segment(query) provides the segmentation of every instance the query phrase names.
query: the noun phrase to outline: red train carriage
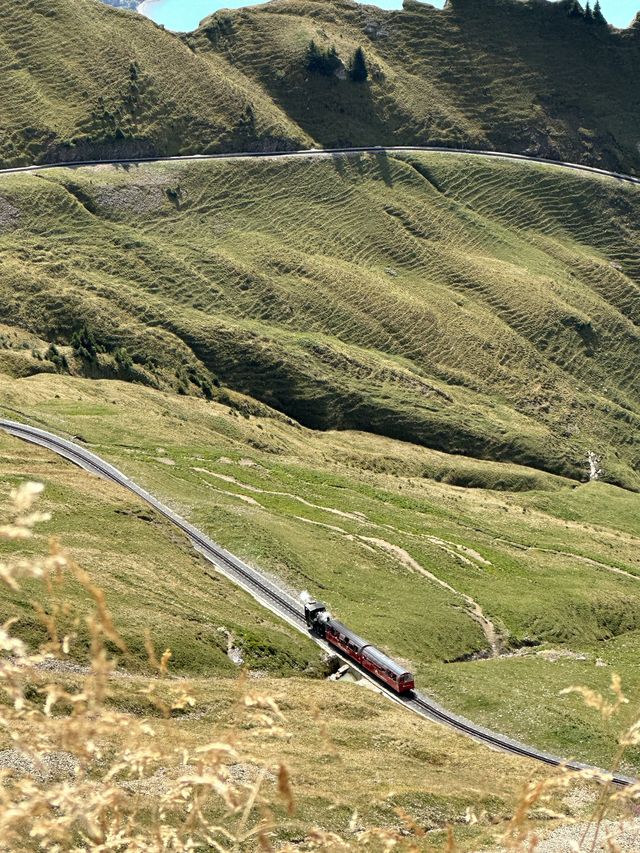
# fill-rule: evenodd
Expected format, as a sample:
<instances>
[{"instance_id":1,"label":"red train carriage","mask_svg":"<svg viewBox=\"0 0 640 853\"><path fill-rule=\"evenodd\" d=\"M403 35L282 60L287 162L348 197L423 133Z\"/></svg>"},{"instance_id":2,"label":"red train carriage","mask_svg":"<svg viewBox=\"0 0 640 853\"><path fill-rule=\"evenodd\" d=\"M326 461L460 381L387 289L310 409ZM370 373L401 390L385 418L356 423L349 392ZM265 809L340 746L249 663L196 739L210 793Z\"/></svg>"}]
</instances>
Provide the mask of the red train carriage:
<instances>
[{"instance_id":1,"label":"red train carriage","mask_svg":"<svg viewBox=\"0 0 640 853\"><path fill-rule=\"evenodd\" d=\"M305 616L307 624L311 631L327 640L330 644L355 661L366 670L401 695L414 689L414 679L413 675L378 649L357 635L340 622L332 618L323 604L313 601L305 604Z\"/></svg>"}]
</instances>

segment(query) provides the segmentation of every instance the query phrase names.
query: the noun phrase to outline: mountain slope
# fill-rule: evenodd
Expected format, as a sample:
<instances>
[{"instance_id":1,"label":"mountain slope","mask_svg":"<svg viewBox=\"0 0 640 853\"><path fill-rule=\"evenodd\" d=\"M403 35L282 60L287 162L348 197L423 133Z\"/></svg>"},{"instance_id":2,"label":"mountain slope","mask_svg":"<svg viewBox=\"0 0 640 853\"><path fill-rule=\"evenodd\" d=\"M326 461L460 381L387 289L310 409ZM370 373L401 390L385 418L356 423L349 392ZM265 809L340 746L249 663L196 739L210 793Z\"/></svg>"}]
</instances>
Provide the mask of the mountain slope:
<instances>
[{"instance_id":1,"label":"mountain slope","mask_svg":"<svg viewBox=\"0 0 640 853\"><path fill-rule=\"evenodd\" d=\"M244 111L249 102L255 103L259 119L252 129L252 143L302 145L308 141L269 99L262 99L245 78L222 62L205 63L178 39L137 14L123 12L93 0L0 0L0 138L0 160L6 164L48 160L144 155L158 151L172 153L186 148L203 151L221 147L233 149L244 145Z\"/></svg>"},{"instance_id":2,"label":"mountain slope","mask_svg":"<svg viewBox=\"0 0 640 853\"><path fill-rule=\"evenodd\" d=\"M387 12L346 0L277 0L254 8L217 12L194 33L180 38L135 14L108 7L95 0L0 0L0 164L9 165L39 161L320 145L429 143L535 153L632 172L640 169L637 142L640 137L640 40L636 29L619 32L568 17L566 3L512 0L456 0L441 11L410 0L402 11ZM347 67L356 47L363 46L370 72L366 83L308 72L305 53L311 38L322 48L336 46L342 64Z\"/></svg>"},{"instance_id":3,"label":"mountain slope","mask_svg":"<svg viewBox=\"0 0 640 853\"><path fill-rule=\"evenodd\" d=\"M640 369L639 318L638 189L632 186L540 166L481 161L460 155L380 156L213 162L57 171L5 179L2 186L6 225L0 237L0 290L7 323L69 348L73 332L88 323L102 352L92 360L69 357L71 371L97 376L122 376L183 393L213 394L216 381L315 429L360 429L468 456L519 463L584 481L589 475L588 454L594 454L608 481L638 489L640 403L636 378ZM13 367L14 375L54 368L50 358ZM117 353L123 346L134 361L128 366Z\"/></svg>"},{"instance_id":4,"label":"mountain slope","mask_svg":"<svg viewBox=\"0 0 640 853\"><path fill-rule=\"evenodd\" d=\"M374 144L425 143L515 151L637 170L640 132L640 39L634 31L617 32L567 16L568 3L509 0L453 0L442 10L410 0L401 12L386 12L346 0L276 0L265 5L234 12L220 12L204 22L190 42L206 57L224 55L264 90L311 136L325 146ZM357 46L364 46L370 73L366 85L310 73L305 67L304 52L311 38L322 48L334 45L346 65Z\"/></svg>"}]
</instances>

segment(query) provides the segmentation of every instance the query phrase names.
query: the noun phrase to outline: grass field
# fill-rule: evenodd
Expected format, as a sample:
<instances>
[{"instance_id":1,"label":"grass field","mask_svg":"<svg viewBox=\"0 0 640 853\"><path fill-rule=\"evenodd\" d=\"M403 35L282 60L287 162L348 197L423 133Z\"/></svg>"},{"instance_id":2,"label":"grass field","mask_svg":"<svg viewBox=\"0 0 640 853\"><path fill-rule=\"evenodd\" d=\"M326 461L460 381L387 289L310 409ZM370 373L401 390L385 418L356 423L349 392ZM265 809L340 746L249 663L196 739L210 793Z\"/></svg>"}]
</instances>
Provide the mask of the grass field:
<instances>
[{"instance_id":1,"label":"grass field","mask_svg":"<svg viewBox=\"0 0 640 853\"><path fill-rule=\"evenodd\" d=\"M566 3L511 0L456 1L443 10L411 1L400 11L386 12L344 0L279 0L250 9L220 10L195 33L180 38L136 14L108 7L96 0L0 0L0 16L6 24L0 37L0 165L62 160L330 145L441 144L453 147L495 148L602 165L627 172L638 171L640 43L637 26L621 32L568 17ZM311 38L322 48L337 47L343 79L308 72L304 55ZM366 83L354 83L346 72L356 47L363 47L370 74Z\"/></svg>"},{"instance_id":2,"label":"grass field","mask_svg":"<svg viewBox=\"0 0 640 853\"><path fill-rule=\"evenodd\" d=\"M607 764L614 748L611 728L574 698L559 696L560 690L577 682L605 692L613 671L621 673L631 701L622 720L637 714L637 648L640 577L637 495L599 482L584 485L498 463L472 461L362 433L315 433L272 418L242 417L234 408L121 383L42 375L19 380L5 379L0 389L2 412L81 438L239 555L283 579L295 590L305 589L328 602L336 615L415 669L420 688L472 718L548 749ZM127 624L132 604L122 585L132 583L143 597L136 605L157 633L167 617L157 617L159 593L135 581L137 557L126 561L126 570L110 557L101 577ZM284 628L271 643L278 651L264 653L276 671L317 670L317 656L291 647ZM209 662L208 645L183 638L182 671L219 673L223 654L218 646ZM13 440L4 439L4 470L42 476L44 460ZM206 593L207 636L216 636L214 626L228 626L230 614L198 567L198 597ZM445 470L503 483L502 491L455 486L437 480ZM246 625L249 645L256 634L254 609L243 605L243 617L233 614L241 649ZM505 481L529 478L528 491L504 491ZM181 580L176 587L187 602L194 593L192 583ZM272 619L266 615L259 632L271 631ZM638 768L638 757L628 753L629 769ZM142 556L141 571L157 564ZM147 529L134 515L123 521ZM181 625L180 612L169 624Z\"/></svg>"}]
</instances>

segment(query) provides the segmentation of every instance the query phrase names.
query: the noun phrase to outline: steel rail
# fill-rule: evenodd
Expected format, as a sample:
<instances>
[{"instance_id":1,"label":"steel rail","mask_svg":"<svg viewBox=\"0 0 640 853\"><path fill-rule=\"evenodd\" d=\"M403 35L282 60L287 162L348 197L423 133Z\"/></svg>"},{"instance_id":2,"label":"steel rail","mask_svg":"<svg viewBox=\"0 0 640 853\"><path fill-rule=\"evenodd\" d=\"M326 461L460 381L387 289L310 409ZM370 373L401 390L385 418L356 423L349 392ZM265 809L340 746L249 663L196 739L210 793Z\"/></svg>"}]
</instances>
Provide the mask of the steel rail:
<instances>
[{"instance_id":1,"label":"steel rail","mask_svg":"<svg viewBox=\"0 0 640 853\"><path fill-rule=\"evenodd\" d=\"M126 488L150 505L185 533L196 549L223 574L250 593L257 601L273 611L309 637L301 605L290 595L211 539L129 478L122 472L92 452L72 442L41 429L13 421L0 419L0 428L13 436L48 449L88 471ZM476 724L443 708L430 698L416 691L406 697L399 696L376 680L356 662L323 643L319 643L325 648L329 648L372 683L387 696L402 706L432 721L442 724L495 749L550 765L578 771L594 771L618 786L636 785L639 780L616 773L610 775L606 771L579 762L569 761L526 745Z\"/></svg>"},{"instance_id":2,"label":"steel rail","mask_svg":"<svg viewBox=\"0 0 640 853\"><path fill-rule=\"evenodd\" d=\"M238 159L320 157L368 153L381 154L392 153L430 152L451 155L467 155L494 158L564 168L588 173L638 185L640 181L639 177L585 165L509 152L433 146L366 146L341 148L303 149L295 150L234 152L206 154L191 154L167 156L151 156L136 158L117 158L101 160L68 161L13 167L0 170L0 176L66 168L89 167L104 165L114 165L131 166L151 163L174 162L190 162Z\"/></svg>"}]
</instances>

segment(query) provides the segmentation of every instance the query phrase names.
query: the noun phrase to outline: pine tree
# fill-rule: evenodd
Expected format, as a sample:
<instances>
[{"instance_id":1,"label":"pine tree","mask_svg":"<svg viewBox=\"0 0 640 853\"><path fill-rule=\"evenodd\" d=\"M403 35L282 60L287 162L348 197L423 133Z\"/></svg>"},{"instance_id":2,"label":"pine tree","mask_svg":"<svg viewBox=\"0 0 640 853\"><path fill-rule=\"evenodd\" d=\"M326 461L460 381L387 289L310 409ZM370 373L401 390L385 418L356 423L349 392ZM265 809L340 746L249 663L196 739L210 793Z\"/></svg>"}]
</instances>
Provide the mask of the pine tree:
<instances>
[{"instance_id":1,"label":"pine tree","mask_svg":"<svg viewBox=\"0 0 640 853\"><path fill-rule=\"evenodd\" d=\"M98 353L102 351L102 347L98 343L92 330L86 324L80 329L73 333L71 340L71 345L75 354L85 361L92 362L96 361Z\"/></svg>"},{"instance_id":2,"label":"pine tree","mask_svg":"<svg viewBox=\"0 0 640 853\"><path fill-rule=\"evenodd\" d=\"M589 0L587 0L584 13L585 20L589 23L594 23L594 17L591 8Z\"/></svg>"},{"instance_id":3,"label":"pine tree","mask_svg":"<svg viewBox=\"0 0 640 853\"><path fill-rule=\"evenodd\" d=\"M593 18L596 23L601 24L608 24L602 12L600 0L596 0L595 5L593 11Z\"/></svg>"},{"instance_id":4,"label":"pine tree","mask_svg":"<svg viewBox=\"0 0 640 853\"><path fill-rule=\"evenodd\" d=\"M568 13L569 17L575 17L573 18L583 17L583 11L581 6L578 0L573 0L573 2L569 9Z\"/></svg>"},{"instance_id":5,"label":"pine tree","mask_svg":"<svg viewBox=\"0 0 640 853\"><path fill-rule=\"evenodd\" d=\"M355 82L363 82L367 80L369 71L367 67L365 55L362 48L358 47L355 51L351 61L350 72L351 79Z\"/></svg>"}]
</instances>

